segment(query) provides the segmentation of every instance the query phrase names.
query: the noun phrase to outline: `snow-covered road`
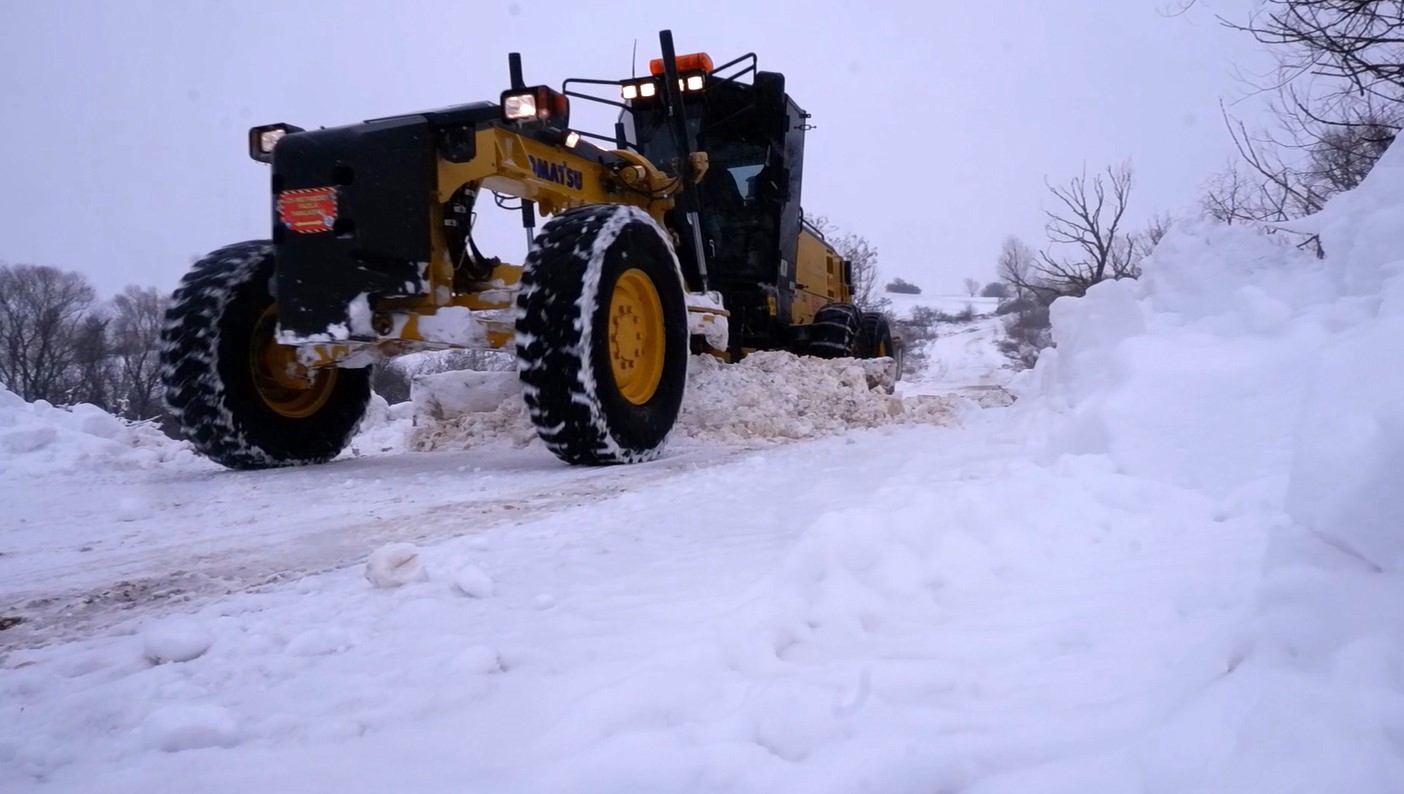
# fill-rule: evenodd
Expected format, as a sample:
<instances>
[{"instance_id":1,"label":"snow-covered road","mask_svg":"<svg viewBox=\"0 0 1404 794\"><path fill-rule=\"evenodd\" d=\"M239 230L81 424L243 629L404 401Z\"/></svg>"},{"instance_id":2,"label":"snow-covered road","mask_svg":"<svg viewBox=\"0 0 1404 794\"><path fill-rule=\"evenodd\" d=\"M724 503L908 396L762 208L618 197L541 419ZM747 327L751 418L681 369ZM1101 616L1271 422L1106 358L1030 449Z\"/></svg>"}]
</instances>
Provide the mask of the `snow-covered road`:
<instances>
[{"instance_id":1,"label":"snow-covered road","mask_svg":"<svg viewBox=\"0 0 1404 794\"><path fill-rule=\"evenodd\" d=\"M175 779L184 791L436 789L449 779L482 791L589 790L956 790L981 779L992 790L1020 791L1020 775L1050 763L1069 764L1163 718L1166 709L1228 672L1237 653L1227 629L1245 616L1264 533L1214 515L1214 504L1177 489L1121 478L1090 460L1049 468L1010 461L1018 433L992 445L989 431L902 428L744 454L715 466L657 465L622 469L642 482L617 496L479 530L422 551L429 578L396 591L375 590L352 568L202 607L185 621L156 622L183 641L204 636L211 648L193 662L153 666L145 657L168 642L157 630L22 653L32 664L7 676L7 697L48 691L0 735L24 773L47 776L52 790L84 790L100 775L105 791L152 791ZM479 572L494 583L491 598L469 598L455 582L479 582ZM363 551L387 535L369 519ZM239 747L239 751L158 752L206 745ZM345 469L371 479L373 459ZM1046 505L1042 518L1024 515L1030 499ZM258 500L297 492L265 485Z\"/></svg>"},{"instance_id":2,"label":"snow-covered road","mask_svg":"<svg viewBox=\"0 0 1404 794\"><path fill-rule=\"evenodd\" d=\"M362 561L370 549L392 540L422 543L461 536L640 489L680 473L711 466L735 453L725 448L694 445L675 451L657 466L635 470L566 468L539 448L453 451L424 455L366 457L303 470L237 472L218 469L102 473L49 481L38 494L34 483L17 480L0 485L0 499L12 507L6 520L17 530L0 534L0 601L24 616L26 622L0 636L0 648L70 638L101 629L119 617L160 614L229 593L269 586Z\"/></svg>"}]
</instances>

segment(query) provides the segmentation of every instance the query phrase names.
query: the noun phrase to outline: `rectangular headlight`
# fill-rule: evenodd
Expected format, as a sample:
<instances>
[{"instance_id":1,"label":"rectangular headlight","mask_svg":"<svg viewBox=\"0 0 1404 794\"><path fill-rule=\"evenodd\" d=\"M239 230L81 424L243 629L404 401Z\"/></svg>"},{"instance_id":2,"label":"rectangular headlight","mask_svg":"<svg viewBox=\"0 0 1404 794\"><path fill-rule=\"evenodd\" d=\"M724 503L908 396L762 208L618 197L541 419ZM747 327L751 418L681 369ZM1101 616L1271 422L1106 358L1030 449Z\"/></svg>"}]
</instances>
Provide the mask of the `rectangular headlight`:
<instances>
[{"instance_id":1,"label":"rectangular headlight","mask_svg":"<svg viewBox=\"0 0 1404 794\"><path fill-rule=\"evenodd\" d=\"M520 120L533 119L537 117L537 107L535 93L506 96L503 101L504 115L508 120Z\"/></svg>"},{"instance_id":2,"label":"rectangular headlight","mask_svg":"<svg viewBox=\"0 0 1404 794\"><path fill-rule=\"evenodd\" d=\"M544 122L547 126L559 129L566 129L569 125L569 102L567 96L544 85L504 91L501 96L501 108L503 119L508 122Z\"/></svg>"},{"instance_id":3,"label":"rectangular headlight","mask_svg":"<svg viewBox=\"0 0 1404 794\"><path fill-rule=\"evenodd\" d=\"M303 132L303 128L284 123L278 123L256 127L249 130L248 137L249 154L252 159L265 163L270 163L273 151L279 140L289 134Z\"/></svg>"}]
</instances>

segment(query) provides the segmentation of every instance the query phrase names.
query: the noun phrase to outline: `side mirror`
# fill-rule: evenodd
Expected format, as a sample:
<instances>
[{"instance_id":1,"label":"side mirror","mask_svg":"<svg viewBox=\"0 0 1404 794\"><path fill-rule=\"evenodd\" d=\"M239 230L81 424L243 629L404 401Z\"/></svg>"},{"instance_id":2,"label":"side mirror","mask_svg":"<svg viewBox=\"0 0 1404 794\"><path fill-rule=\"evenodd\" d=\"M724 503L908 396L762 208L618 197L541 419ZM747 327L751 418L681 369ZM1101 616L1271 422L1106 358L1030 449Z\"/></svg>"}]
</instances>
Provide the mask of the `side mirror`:
<instances>
[{"instance_id":1,"label":"side mirror","mask_svg":"<svg viewBox=\"0 0 1404 794\"><path fill-rule=\"evenodd\" d=\"M788 131L788 117L786 105L785 78L781 73L758 71L755 75L753 82L758 113L764 126L781 135Z\"/></svg>"}]
</instances>

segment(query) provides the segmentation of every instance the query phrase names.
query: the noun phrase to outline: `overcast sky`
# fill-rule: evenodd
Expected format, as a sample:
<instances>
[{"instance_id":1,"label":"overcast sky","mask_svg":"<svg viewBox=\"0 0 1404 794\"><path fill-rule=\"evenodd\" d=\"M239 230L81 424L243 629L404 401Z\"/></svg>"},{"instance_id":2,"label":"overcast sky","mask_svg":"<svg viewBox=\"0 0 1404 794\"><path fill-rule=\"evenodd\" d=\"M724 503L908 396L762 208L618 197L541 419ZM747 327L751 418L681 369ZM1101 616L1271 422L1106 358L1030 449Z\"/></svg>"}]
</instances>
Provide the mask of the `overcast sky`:
<instances>
[{"instance_id":1,"label":"overcast sky","mask_svg":"<svg viewBox=\"0 0 1404 794\"><path fill-rule=\"evenodd\" d=\"M1175 18L1164 13L1171 0L1043 0L863 2L611 2L504 0L437 2L156 0L0 2L0 261L45 264L87 272L104 294L131 283L172 288L196 256L230 242L267 236L267 169L246 158L246 128L275 120L320 127L498 96L507 83L506 53L523 52L527 81L558 85L563 77L625 77L635 39L642 69L657 52L657 30L671 27L680 52L708 51L717 63L754 50L763 69L786 73L789 91L814 117L808 140L803 201L806 208L866 237L879 249L882 275L911 279L931 292L956 292L964 276L992 279L1001 238L1015 232L1041 247L1045 176L1056 181L1130 157L1137 168L1133 215L1192 207L1199 186L1229 155L1218 102L1244 93L1235 69L1264 63L1258 44L1219 27L1206 8ZM521 261L521 234L501 231L488 238L504 258ZM1235 12L1247 0L1222 0L1212 10Z\"/></svg>"}]
</instances>

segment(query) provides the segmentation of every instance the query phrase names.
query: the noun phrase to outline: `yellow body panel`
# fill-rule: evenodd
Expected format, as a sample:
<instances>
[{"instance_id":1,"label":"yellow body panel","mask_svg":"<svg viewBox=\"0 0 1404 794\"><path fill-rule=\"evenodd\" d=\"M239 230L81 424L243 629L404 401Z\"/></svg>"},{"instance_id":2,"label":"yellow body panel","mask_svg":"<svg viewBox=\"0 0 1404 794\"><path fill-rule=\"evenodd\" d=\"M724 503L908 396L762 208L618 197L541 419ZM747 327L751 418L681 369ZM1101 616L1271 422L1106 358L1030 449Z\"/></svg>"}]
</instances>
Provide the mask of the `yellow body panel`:
<instances>
[{"instance_id":1,"label":"yellow body panel","mask_svg":"<svg viewBox=\"0 0 1404 794\"><path fill-rule=\"evenodd\" d=\"M299 346L297 360L310 368L356 365L417 350L486 346L499 349L513 343L512 307L522 266L506 263L496 265L486 281L470 292L455 292L453 266L442 224L442 206L464 185L534 202L540 215L549 216L574 207L607 203L640 206L662 225L664 213L671 208L680 185L678 179L660 171L639 154L620 150L612 153L629 164L616 172L563 146L554 146L499 127L488 127L477 132L475 158L460 164L441 158L437 164L437 198L431 209L431 258L428 269L429 288L425 296L384 298L372 307L377 339ZM474 311L462 321L481 332L444 334L426 331L422 319L434 317L442 310L466 309ZM697 154L692 165L699 176L707 167L705 154Z\"/></svg>"},{"instance_id":2,"label":"yellow body panel","mask_svg":"<svg viewBox=\"0 0 1404 794\"><path fill-rule=\"evenodd\" d=\"M796 323L810 323L818 309L826 304L836 302L847 302L851 300L850 290L843 276L843 262L839 254L822 239L807 229L802 229L799 237L795 270L795 292L792 307L792 321Z\"/></svg>"}]
</instances>

